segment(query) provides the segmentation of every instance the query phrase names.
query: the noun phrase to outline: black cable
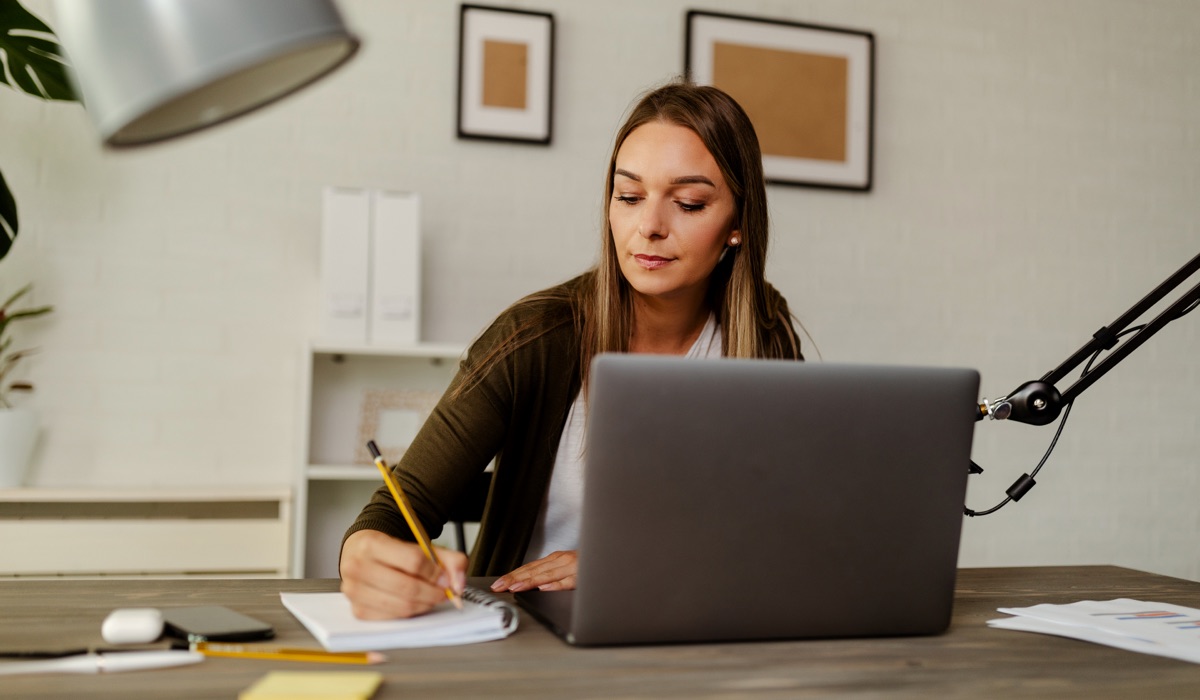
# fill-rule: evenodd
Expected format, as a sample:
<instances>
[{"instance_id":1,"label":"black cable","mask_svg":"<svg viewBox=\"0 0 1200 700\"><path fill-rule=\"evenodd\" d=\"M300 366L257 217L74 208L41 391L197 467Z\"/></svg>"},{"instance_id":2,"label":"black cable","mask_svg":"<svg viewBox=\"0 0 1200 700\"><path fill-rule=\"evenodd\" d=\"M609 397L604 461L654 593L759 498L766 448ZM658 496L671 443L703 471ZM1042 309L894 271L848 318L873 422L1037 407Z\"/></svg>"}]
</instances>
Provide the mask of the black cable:
<instances>
[{"instance_id":1,"label":"black cable","mask_svg":"<svg viewBox=\"0 0 1200 700\"><path fill-rule=\"evenodd\" d=\"M1036 467L1030 474L1025 474L1007 490L1009 495L1002 501L990 509L983 511L974 511L964 506L964 514L969 517L976 517L990 514L995 512L1010 502L1014 500L1014 493L1019 494L1015 496L1017 500L1033 486L1035 477L1047 461L1053 451L1066 424L1073 404L1068 404L1064 411L1054 436L1046 451ZM1093 355L1092 360L1097 356Z\"/></svg>"},{"instance_id":2,"label":"black cable","mask_svg":"<svg viewBox=\"0 0 1200 700\"><path fill-rule=\"evenodd\" d=\"M997 511L1011 501L1011 497L1006 497L1005 499L990 509L983 511L975 511L964 506L964 514L969 517L975 517L988 515Z\"/></svg>"},{"instance_id":3,"label":"black cable","mask_svg":"<svg viewBox=\"0 0 1200 700\"><path fill-rule=\"evenodd\" d=\"M1063 417L1047 450L1042 459L1030 474L1030 478L1035 477L1041 469L1054 449L1059 438L1065 426L1071 410L1073 403L1067 406L1064 410Z\"/></svg>"}]
</instances>

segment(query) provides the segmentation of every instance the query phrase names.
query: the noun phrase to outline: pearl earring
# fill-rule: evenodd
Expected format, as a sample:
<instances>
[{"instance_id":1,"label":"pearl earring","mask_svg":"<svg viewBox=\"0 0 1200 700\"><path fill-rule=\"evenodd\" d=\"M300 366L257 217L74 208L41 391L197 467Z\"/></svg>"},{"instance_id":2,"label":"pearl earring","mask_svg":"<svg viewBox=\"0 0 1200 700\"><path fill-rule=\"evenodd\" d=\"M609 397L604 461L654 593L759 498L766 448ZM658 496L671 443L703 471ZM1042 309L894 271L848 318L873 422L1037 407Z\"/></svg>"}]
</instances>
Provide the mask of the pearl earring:
<instances>
[{"instance_id":1,"label":"pearl earring","mask_svg":"<svg viewBox=\"0 0 1200 700\"><path fill-rule=\"evenodd\" d=\"M740 241L739 237L734 236L729 239L729 244L731 247L739 245Z\"/></svg>"}]
</instances>

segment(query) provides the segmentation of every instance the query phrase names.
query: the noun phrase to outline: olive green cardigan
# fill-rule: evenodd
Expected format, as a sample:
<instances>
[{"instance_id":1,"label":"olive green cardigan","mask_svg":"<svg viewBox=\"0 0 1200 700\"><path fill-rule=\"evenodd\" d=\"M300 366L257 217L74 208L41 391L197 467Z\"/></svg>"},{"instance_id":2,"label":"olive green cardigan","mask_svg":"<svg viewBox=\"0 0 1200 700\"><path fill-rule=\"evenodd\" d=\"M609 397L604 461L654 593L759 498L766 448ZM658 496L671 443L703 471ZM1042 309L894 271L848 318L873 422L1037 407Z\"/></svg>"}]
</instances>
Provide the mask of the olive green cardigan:
<instances>
[{"instance_id":1,"label":"olive green cardigan","mask_svg":"<svg viewBox=\"0 0 1200 700\"><path fill-rule=\"evenodd\" d=\"M475 478L495 458L492 485L471 559L469 576L498 576L521 565L547 491L559 441L568 413L581 388L580 345L576 321L581 311L573 306L571 290L588 281L588 273L509 307L472 345L447 391L392 472L431 537L440 535L448 513ZM345 535L371 528L410 542L414 539L385 486L379 488ZM521 329L528 330L531 321L546 330L507 355L474 386L455 396L471 368L478 366L491 352ZM772 332L795 334L789 322L787 330L778 327ZM790 319L785 304L780 300L784 317Z\"/></svg>"}]
</instances>

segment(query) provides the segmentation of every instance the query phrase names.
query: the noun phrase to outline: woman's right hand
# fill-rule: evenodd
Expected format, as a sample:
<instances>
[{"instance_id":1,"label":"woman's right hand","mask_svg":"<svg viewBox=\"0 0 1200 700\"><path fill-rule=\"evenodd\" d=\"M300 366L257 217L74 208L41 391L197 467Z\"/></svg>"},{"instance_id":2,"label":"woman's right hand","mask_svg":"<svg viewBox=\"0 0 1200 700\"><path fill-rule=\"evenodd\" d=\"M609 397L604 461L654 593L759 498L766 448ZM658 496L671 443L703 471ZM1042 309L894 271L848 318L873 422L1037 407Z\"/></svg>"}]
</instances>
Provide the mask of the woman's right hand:
<instances>
[{"instance_id":1,"label":"woman's right hand","mask_svg":"<svg viewBox=\"0 0 1200 700\"><path fill-rule=\"evenodd\" d=\"M446 601L445 588L449 587L460 595L465 587L467 558L460 552L437 548L438 556L444 567L440 569L426 557L419 545L397 539L376 530L360 530L348 537L342 547L340 566L341 589L350 601L354 615L361 619L383 619L406 618L421 614Z\"/></svg>"}]
</instances>

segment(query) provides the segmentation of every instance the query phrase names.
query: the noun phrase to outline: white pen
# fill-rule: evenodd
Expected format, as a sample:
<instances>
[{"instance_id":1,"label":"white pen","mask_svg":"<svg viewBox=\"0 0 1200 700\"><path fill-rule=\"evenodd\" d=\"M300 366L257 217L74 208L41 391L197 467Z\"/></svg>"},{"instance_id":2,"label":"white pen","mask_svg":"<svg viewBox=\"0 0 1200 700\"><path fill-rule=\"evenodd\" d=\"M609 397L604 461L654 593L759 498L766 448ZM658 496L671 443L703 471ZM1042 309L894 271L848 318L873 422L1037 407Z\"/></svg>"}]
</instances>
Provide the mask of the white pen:
<instances>
[{"instance_id":1,"label":"white pen","mask_svg":"<svg viewBox=\"0 0 1200 700\"><path fill-rule=\"evenodd\" d=\"M0 675L32 674L39 673L74 673L78 674L118 672L155 669L197 663L205 658L202 653L185 650L154 650L107 653L92 653L69 657L28 661L0 663Z\"/></svg>"}]
</instances>

